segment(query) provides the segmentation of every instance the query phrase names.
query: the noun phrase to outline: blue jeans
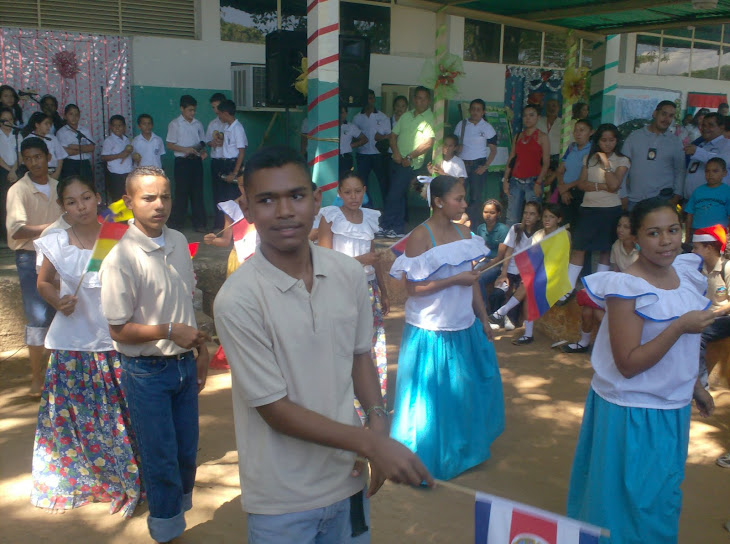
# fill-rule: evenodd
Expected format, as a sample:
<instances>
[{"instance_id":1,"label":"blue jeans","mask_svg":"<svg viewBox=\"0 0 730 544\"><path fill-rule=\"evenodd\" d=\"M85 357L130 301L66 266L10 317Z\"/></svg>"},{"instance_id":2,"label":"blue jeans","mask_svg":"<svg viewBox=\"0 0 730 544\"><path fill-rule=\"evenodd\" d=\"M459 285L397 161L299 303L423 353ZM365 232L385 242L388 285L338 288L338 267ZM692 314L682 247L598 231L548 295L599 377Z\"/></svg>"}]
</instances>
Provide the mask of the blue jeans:
<instances>
[{"instance_id":1,"label":"blue jeans","mask_svg":"<svg viewBox=\"0 0 730 544\"><path fill-rule=\"evenodd\" d=\"M701 337L699 361L699 378L702 386L707 388L709 375L706 363L706 348L708 343L717 340L730 337L730 316L722 316L716 318L713 323L705 328L702 332Z\"/></svg>"},{"instance_id":2,"label":"blue jeans","mask_svg":"<svg viewBox=\"0 0 730 544\"><path fill-rule=\"evenodd\" d=\"M499 276L502 268L501 265L490 269L480 275L478 282L479 284L481 294L488 312L491 313L499 308L490 308L486 287L489 285L493 285Z\"/></svg>"},{"instance_id":3,"label":"blue jeans","mask_svg":"<svg viewBox=\"0 0 730 544\"><path fill-rule=\"evenodd\" d=\"M385 207L380 224L381 228L385 230L393 230L399 234L405 233L405 219L408 187L411 181L416 175L414 171L411 167L406 167L391 161L391 178L390 187L385 202Z\"/></svg>"},{"instance_id":4,"label":"blue jeans","mask_svg":"<svg viewBox=\"0 0 730 544\"><path fill-rule=\"evenodd\" d=\"M388 177L386 173L385 157L378 152L377 154L357 154L357 170L358 174L362 179L366 186L369 186L369 177L371 172L374 172L380 189L381 197L384 203L388 190ZM371 190L368 188L367 192L370 196L370 202L373 202Z\"/></svg>"},{"instance_id":5,"label":"blue jeans","mask_svg":"<svg viewBox=\"0 0 730 544\"><path fill-rule=\"evenodd\" d=\"M528 178L529 181L522 183L515 178L511 177L509 181L508 209L507 214L507 225L510 226L521 221L521 217L524 205L527 202L539 200L534 193L534 187L537 177Z\"/></svg>"},{"instance_id":6,"label":"blue jeans","mask_svg":"<svg viewBox=\"0 0 730 544\"><path fill-rule=\"evenodd\" d=\"M27 250L15 250L15 258L21 291L21 295L27 324L25 328L25 341L28 346L43 346L48 329L55 315L55 310L43 300L37 289L36 252Z\"/></svg>"},{"instance_id":7,"label":"blue jeans","mask_svg":"<svg viewBox=\"0 0 730 544\"><path fill-rule=\"evenodd\" d=\"M198 397L196 364L192 351L176 357L161 358L121 356L122 372L121 384L129 407L131 421L136 437L141 464L141 472L149 506L148 526L151 537L158 542L166 542L182 534L185 529L184 512L192 508L192 494L196 471L196 459L198 440Z\"/></svg>"},{"instance_id":8,"label":"blue jeans","mask_svg":"<svg viewBox=\"0 0 730 544\"><path fill-rule=\"evenodd\" d=\"M350 537L350 499L346 498L329 506L300 512L274 515L254 514L248 514L248 544L283 544L287 543L308 544L342 544L348 542Z\"/></svg>"}]
</instances>

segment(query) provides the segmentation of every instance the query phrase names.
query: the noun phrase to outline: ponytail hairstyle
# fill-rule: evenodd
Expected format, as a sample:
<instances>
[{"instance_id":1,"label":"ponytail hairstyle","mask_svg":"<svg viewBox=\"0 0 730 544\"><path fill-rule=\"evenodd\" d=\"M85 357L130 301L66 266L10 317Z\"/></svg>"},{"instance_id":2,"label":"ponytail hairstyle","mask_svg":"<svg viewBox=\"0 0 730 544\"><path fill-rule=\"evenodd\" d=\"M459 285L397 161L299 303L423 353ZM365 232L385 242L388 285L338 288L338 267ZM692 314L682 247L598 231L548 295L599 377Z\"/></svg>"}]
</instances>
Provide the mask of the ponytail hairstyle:
<instances>
[{"instance_id":1,"label":"ponytail hairstyle","mask_svg":"<svg viewBox=\"0 0 730 544\"><path fill-rule=\"evenodd\" d=\"M352 178L357 179L364 188L365 184L361 176L357 172L353 170L349 170L342 175L338 180L338 189L340 189L346 180Z\"/></svg>"},{"instance_id":2,"label":"ponytail hairstyle","mask_svg":"<svg viewBox=\"0 0 730 544\"><path fill-rule=\"evenodd\" d=\"M41 123L47 119L51 119L51 117L41 111L37 111L32 114L27 123L21 132L24 138L27 138L30 134L35 132L37 125Z\"/></svg>"},{"instance_id":3,"label":"ponytail hairstyle","mask_svg":"<svg viewBox=\"0 0 730 544\"><path fill-rule=\"evenodd\" d=\"M447 175L441 175L434 178L433 179L430 184L430 197L429 207L434 208L434 199L437 197L442 198L454 188L457 184L461 183L457 178ZM422 183L416 179L412 184L412 188L417 192L426 200L426 185Z\"/></svg>"}]
</instances>

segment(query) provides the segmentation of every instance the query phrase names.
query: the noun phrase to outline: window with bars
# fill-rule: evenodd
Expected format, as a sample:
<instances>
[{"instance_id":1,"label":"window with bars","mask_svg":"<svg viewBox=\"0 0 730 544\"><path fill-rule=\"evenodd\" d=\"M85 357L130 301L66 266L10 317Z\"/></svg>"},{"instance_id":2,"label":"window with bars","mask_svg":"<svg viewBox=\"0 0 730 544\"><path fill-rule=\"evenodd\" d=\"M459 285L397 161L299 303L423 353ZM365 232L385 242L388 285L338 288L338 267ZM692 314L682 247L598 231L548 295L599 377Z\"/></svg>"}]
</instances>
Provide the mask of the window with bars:
<instances>
[{"instance_id":1,"label":"window with bars","mask_svg":"<svg viewBox=\"0 0 730 544\"><path fill-rule=\"evenodd\" d=\"M195 0L0 0L0 20L4 26L72 31L104 34L161 36L196 39L196 19Z\"/></svg>"}]
</instances>

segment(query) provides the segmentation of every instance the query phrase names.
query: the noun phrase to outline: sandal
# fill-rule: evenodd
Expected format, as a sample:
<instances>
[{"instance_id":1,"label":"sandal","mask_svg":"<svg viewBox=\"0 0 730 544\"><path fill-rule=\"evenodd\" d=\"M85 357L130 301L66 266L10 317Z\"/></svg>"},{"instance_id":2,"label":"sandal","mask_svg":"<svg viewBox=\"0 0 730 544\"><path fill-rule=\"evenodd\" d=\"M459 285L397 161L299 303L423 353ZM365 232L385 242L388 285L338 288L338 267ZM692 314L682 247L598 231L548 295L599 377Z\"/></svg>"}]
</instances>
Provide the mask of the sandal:
<instances>
[{"instance_id":1,"label":"sandal","mask_svg":"<svg viewBox=\"0 0 730 544\"><path fill-rule=\"evenodd\" d=\"M717 459L716 462L717 465L723 468L730 468L730 453L727 453Z\"/></svg>"},{"instance_id":2,"label":"sandal","mask_svg":"<svg viewBox=\"0 0 730 544\"><path fill-rule=\"evenodd\" d=\"M514 345L526 345L531 343L534 341L534 337L524 335L512 341L513 346Z\"/></svg>"},{"instance_id":3,"label":"sandal","mask_svg":"<svg viewBox=\"0 0 730 544\"><path fill-rule=\"evenodd\" d=\"M568 344L561 347L562 352L567 353L584 353L588 352L590 348L590 344L585 346L584 346L579 343L573 344ZM575 345L577 347L571 347Z\"/></svg>"}]
</instances>

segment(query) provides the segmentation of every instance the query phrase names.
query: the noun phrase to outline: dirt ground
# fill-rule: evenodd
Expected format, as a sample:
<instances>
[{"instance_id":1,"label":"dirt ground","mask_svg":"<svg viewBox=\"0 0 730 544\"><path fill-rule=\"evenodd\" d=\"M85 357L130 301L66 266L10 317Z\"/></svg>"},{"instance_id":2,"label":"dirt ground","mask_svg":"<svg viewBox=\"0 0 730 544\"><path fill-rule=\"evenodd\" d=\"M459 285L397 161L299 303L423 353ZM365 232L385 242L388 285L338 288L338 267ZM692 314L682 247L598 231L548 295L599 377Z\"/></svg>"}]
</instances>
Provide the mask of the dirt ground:
<instances>
[{"instance_id":1,"label":"dirt ground","mask_svg":"<svg viewBox=\"0 0 730 544\"><path fill-rule=\"evenodd\" d=\"M550 348L550 342L539 334L534 344L519 348L511 345L512 332L496 339L506 401L506 431L493 445L491 459L453 480L456 484L520 501L555 512L564 512L571 463L591 374L587 355L568 356ZM108 514L107 504L93 504L59 515L50 515L29 505L31 458L38 403L25 396L28 384L26 351L0 353L0 543L52 542L59 543L150 543L146 525L147 508L141 505L130 520ZM240 509L240 494L230 395L230 374L213 370L200 402L201 429L198 472L193 509L187 515L188 528L179 543L245 543L245 518ZM722 526L730 517L729 496L730 470L716 467L713 460L730 446L730 391L724 388L712 390L718 407L714 417L702 421L694 411L684 489L684 504L680 526L680 543L730 543L730 535ZM473 497L447 488L422 490L386 484L372 502L372 543L473 543ZM397 352L403 320L402 312L394 312L387 320L390 390L395 383Z\"/></svg>"}]
</instances>

